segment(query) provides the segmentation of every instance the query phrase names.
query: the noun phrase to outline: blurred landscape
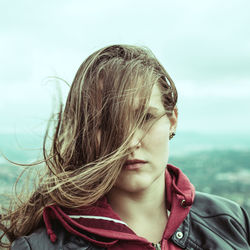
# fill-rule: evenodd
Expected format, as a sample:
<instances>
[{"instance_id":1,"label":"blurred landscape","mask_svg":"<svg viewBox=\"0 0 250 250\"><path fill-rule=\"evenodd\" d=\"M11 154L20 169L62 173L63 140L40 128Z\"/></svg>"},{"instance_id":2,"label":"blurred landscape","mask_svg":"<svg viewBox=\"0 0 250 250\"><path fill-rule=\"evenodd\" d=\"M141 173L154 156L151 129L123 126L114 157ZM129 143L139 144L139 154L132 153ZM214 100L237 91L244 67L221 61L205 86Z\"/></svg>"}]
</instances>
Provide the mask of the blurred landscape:
<instances>
[{"instance_id":1,"label":"blurred landscape","mask_svg":"<svg viewBox=\"0 0 250 250\"><path fill-rule=\"evenodd\" d=\"M233 200L245 208L250 215L250 165L250 151L238 150L216 150L214 151L206 151L196 152L182 157L180 156L172 159L171 163L177 166L180 166L183 171L188 177L198 191L215 194Z\"/></svg>"},{"instance_id":2,"label":"blurred landscape","mask_svg":"<svg viewBox=\"0 0 250 250\"><path fill-rule=\"evenodd\" d=\"M244 207L250 215L250 139L248 136L206 135L191 133L181 132L171 141L170 148L171 146L169 163L176 165L187 175L197 190L222 196L232 200ZM42 137L33 135L23 134L14 135L8 134L0 134L0 150L11 160L21 163L28 163L39 158L41 154L42 141ZM21 171L20 167L8 163L4 158L0 156L0 201L4 202L3 194L10 193L18 175Z\"/></svg>"}]
</instances>

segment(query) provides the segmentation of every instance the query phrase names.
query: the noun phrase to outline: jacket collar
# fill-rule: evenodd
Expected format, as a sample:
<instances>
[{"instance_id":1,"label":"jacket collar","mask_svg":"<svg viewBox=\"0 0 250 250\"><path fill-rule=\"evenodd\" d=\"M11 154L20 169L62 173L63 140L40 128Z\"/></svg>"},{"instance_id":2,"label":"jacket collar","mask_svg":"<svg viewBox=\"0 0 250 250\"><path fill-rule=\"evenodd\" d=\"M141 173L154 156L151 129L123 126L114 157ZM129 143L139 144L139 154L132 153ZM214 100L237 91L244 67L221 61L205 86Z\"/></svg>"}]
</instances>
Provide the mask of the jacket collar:
<instances>
[{"instance_id":1,"label":"jacket collar","mask_svg":"<svg viewBox=\"0 0 250 250\"><path fill-rule=\"evenodd\" d=\"M177 245L184 249L186 249L187 243L188 238L190 229L190 214L188 214L184 221L182 223L178 228L173 234L171 237L171 240Z\"/></svg>"},{"instance_id":2,"label":"jacket collar","mask_svg":"<svg viewBox=\"0 0 250 250\"><path fill-rule=\"evenodd\" d=\"M143 244L149 243L146 239L138 236L128 227L112 209L107 201L106 197L104 197L91 206L74 209L62 208L57 205L45 207L43 215L44 221L46 225L48 235L53 243L57 239L51 225L51 220L55 220L60 221L61 225L68 231L98 245L107 247L113 245L119 240L139 242ZM171 211L169 219L163 235L163 238L167 240L172 236L174 241L176 240L175 235L177 228L182 229L186 222L184 220L188 214L194 198L194 188L186 176L177 168L172 165L167 165L166 172L166 202L167 208ZM179 243L180 244L184 244L184 239Z\"/></svg>"}]
</instances>

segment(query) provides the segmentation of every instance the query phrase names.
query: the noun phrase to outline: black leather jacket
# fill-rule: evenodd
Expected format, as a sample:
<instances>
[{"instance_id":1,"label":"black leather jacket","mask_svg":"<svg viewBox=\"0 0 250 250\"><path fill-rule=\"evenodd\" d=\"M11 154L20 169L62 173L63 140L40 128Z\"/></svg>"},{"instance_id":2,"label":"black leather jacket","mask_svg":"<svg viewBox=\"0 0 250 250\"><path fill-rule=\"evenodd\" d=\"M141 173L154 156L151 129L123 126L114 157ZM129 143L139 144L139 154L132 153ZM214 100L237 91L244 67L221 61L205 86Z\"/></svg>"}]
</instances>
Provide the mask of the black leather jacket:
<instances>
[{"instance_id":1,"label":"black leather jacket","mask_svg":"<svg viewBox=\"0 0 250 250\"><path fill-rule=\"evenodd\" d=\"M226 250L235 249L239 250L243 249L245 250L250 249L250 226L249 219L244 209L243 209L235 203L223 198L212 195L196 192L195 200L189 214L171 238L172 241L181 248L191 250ZM40 228L30 235L22 237L14 241L11 250L26 250L30 249L39 250L64 250L68 249L89 250L100 250L104 248L93 245L76 236L70 234L61 227L53 228L56 233L58 239L55 243L51 243L47 235L45 228Z\"/></svg>"}]
</instances>

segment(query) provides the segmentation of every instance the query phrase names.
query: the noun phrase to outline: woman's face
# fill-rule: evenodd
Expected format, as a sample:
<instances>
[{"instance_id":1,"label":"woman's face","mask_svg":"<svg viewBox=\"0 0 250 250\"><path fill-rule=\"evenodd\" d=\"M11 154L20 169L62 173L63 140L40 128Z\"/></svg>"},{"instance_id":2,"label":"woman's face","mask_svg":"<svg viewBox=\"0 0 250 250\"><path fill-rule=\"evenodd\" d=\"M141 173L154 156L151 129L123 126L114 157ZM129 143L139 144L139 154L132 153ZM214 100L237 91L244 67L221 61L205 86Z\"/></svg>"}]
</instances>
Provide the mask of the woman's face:
<instances>
[{"instance_id":1,"label":"woman's face","mask_svg":"<svg viewBox=\"0 0 250 250\"><path fill-rule=\"evenodd\" d=\"M113 189L120 189L126 192L136 192L144 190L155 184L155 185L164 184L165 169L168 161L169 149L169 136L171 132L175 131L177 120L176 113L174 110L172 118L170 118L166 115L155 121L148 131L147 123L144 128L141 128L137 130L130 144L131 153L121 172ZM166 112L163 106L159 87L156 83L153 88L149 103L149 112L147 116L148 123L154 122L154 116L160 115ZM137 163L134 160L144 161L141 163ZM139 104L139 97L138 102Z\"/></svg>"}]
</instances>

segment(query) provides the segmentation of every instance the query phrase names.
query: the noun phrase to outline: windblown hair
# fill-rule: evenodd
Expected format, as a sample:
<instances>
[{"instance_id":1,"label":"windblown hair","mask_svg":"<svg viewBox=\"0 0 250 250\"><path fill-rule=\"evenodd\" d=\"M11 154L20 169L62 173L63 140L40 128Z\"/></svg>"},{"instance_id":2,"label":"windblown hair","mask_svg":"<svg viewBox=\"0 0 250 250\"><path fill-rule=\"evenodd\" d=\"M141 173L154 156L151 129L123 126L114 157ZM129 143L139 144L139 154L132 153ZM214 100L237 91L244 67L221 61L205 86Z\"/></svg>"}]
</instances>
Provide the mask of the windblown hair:
<instances>
[{"instance_id":1,"label":"windblown hair","mask_svg":"<svg viewBox=\"0 0 250 250\"><path fill-rule=\"evenodd\" d=\"M61 106L56 121L51 145L48 151L47 146L49 126L45 135L43 148L44 156L43 176L39 181L35 191L28 196L26 200L15 199L7 211L1 213L1 226L3 233L0 246L8 248L17 237L29 234L43 223L42 216L44 207L54 204L64 207L75 208L92 204L107 193L114 185L129 152L129 143L136 129L143 125L152 88L154 84L159 84L166 113L170 118L176 105L177 99L177 93L174 83L166 71L149 49L126 45L115 45L106 47L95 52L84 61L78 70L71 86L65 106ZM139 96L140 101L138 110L134 112L135 100ZM4 235L8 237L10 243L5 245L2 239Z\"/></svg>"}]
</instances>

